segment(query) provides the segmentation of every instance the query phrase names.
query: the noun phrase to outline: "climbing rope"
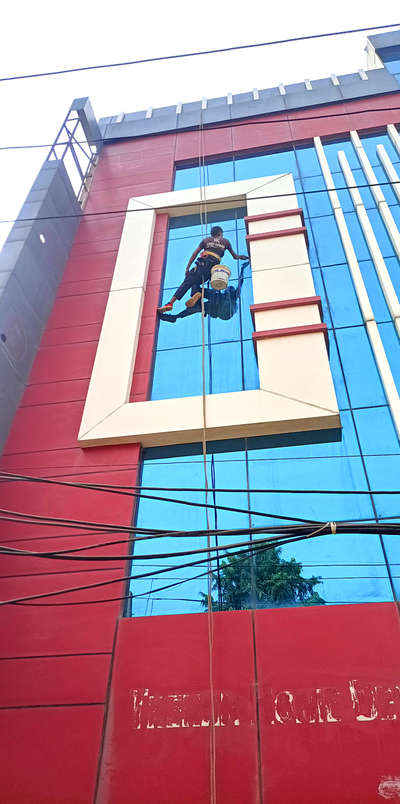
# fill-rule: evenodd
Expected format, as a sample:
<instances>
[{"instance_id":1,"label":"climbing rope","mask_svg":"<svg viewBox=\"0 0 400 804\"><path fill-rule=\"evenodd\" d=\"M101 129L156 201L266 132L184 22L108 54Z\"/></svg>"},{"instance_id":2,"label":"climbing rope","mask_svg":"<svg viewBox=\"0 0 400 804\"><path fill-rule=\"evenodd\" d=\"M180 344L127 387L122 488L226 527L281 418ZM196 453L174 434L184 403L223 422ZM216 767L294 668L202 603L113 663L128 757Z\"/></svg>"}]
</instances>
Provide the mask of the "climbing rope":
<instances>
[{"instance_id":1,"label":"climbing rope","mask_svg":"<svg viewBox=\"0 0 400 804\"><path fill-rule=\"evenodd\" d=\"M207 449L206 382L205 359L205 318L204 295L204 275L203 278L201 296L201 321L202 343L202 445L204 472L205 494L205 506L207 530L208 564L207 610L209 659L210 705L210 804L216 804L216 744L215 721L215 702L213 664L214 630L214 623L212 603L212 578L211 543L208 501ZM199 205L202 239L206 236L207 216L204 144L203 118L202 111L199 126L200 143L199 154L200 192L200 207Z\"/></svg>"}]
</instances>

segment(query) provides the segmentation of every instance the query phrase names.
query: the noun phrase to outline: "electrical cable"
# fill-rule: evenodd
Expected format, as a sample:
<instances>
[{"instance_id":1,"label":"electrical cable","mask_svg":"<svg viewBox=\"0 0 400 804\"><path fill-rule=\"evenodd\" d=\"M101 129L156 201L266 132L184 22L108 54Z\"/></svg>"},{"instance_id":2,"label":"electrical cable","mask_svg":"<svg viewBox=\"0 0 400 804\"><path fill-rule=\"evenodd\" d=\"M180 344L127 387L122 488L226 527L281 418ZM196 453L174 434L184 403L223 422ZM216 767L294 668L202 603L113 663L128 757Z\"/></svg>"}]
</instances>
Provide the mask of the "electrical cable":
<instances>
[{"instance_id":1,"label":"electrical cable","mask_svg":"<svg viewBox=\"0 0 400 804\"><path fill-rule=\"evenodd\" d=\"M205 489L198 487L168 487L137 485L120 485L89 483L83 483L71 481L65 481L42 477L5 472L0 469L0 484L13 481L18 482L36 482L54 485L58 485L69 486L75 488L89 489L113 493L121 493L125 491L130 491L133 495L133 490L139 490L138 496L141 496L141 491L161 491L187 493L197 492L201 493ZM396 494L400 494L400 490L349 490L327 489L292 489L270 488L252 488L250 493L274 493L281 494L285 493L294 494L323 494L344 495L355 494L359 495L384 494L392 495ZM245 489L237 487L222 488L216 487L212 489L219 493L229 493L244 492Z\"/></svg>"},{"instance_id":2,"label":"electrical cable","mask_svg":"<svg viewBox=\"0 0 400 804\"><path fill-rule=\"evenodd\" d=\"M6 219L0 220L0 224L25 223L31 223L37 221L51 221L64 219L87 218L92 218L107 215L123 215L141 213L153 208L148 205L142 209L126 209L98 211L90 213L86 212L61 215L47 216L39 216L31 218L26 218ZM370 189L374 187L392 186L393 182L389 181L381 181L381 182L339 187L334 188L339 192L343 190L362 189ZM252 195L252 200L261 200L266 198L270 199L292 197L298 197L299 193L295 192L255 196ZM332 191L326 188L311 190L302 190L299 194L305 196L317 193L328 193ZM213 206L220 207L220 201L216 200L208 200L208 206ZM140 200L143 204L142 196Z\"/></svg>"},{"instance_id":3,"label":"electrical cable","mask_svg":"<svg viewBox=\"0 0 400 804\"><path fill-rule=\"evenodd\" d=\"M187 52L112 63L77 67L35 73L1 77L0 82L12 81L61 75L79 72L130 66L174 60L185 58L217 54L285 44L351 34L399 27L400 23L393 23L388 25L373 26L314 34L307 35L258 43L254 43L200 51Z\"/></svg>"}]
</instances>

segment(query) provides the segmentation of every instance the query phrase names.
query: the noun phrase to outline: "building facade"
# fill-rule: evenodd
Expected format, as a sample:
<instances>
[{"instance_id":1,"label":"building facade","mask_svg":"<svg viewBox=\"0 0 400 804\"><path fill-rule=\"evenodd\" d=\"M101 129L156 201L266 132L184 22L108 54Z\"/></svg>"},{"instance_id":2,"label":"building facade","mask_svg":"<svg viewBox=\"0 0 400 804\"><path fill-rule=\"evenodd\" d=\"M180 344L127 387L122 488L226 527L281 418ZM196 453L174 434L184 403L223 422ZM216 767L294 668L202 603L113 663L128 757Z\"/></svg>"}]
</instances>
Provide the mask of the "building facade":
<instances>
[{"instance_id":1,"label":"building facade","mask_svg":"<svg viewBox=\"0 0 400 804\"><path fill-rule=\"evenodd\" d=\"M1 784L5 802L183 803L224 802L339 804L400 799L400 729L399 536L383 532L383 525L399 519L400 349L400 32L369 38L367 71L95 121L88 99L75 101L4 247L1 258L2 493L2 543L10 552L2 557L1 599L20 601L2 606L1 721L6 756ZM227 318L185 314L184 300L160 320L155 313L182 280L188 258L213 224L221 226L237 254L250 254L240 282L240 262L224 255L237 296ZM314 524L318 535L253 554L233 551L266 527L282 528ZM76 550L66 558L10 554L11 549L44 553ZM212 612L207 611L209 553L212 558ZM382 531L362 532L361 523L382 524ZM66 157L73 155L74 176Z\"/></svg>"}]
</instances>

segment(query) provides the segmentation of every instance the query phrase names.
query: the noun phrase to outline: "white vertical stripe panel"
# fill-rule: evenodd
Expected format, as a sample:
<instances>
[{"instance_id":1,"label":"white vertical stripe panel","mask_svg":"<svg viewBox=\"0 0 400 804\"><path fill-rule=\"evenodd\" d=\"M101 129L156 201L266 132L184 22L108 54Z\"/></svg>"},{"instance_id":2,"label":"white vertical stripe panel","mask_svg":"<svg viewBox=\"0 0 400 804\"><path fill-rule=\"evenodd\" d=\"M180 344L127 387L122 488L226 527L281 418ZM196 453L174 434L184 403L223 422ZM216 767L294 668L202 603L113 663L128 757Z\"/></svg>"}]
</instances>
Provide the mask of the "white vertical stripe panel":
<instances>
[{"instance_id":1,"label":"white vertical stripe panel","mask_svg":"<svg viewBox=\"0 0 400 804\"><path fill-rule=\"evenodd\" d=\"M381 144L377 144L377 153L380 160L383 166L388 178L391 184L393 190L399 202L400 202L400 180L398 175L392 163L390 158L387 153L385 147Z\"/></svg>"},{"instance_id":2,"label":"white vertical stripe panel","mask_svg":"<svg viewBox=\"0 0 400 804\"><path fill-rule=\"evenodd\" d=\"M386 397L388 401L397 434L400 439L400 399L393 377L392 373L380 335L377 325L375 321L367 321L366 326L367 330L384 389Z\"/></svg>"},{"instance_id":3,"label":"white vertical stripe panel","mask_svg":"<svg viewBox=\"0 0 400 804\"><path fill-rule=\"evenodd\" d=\"M344 216L337 194L333 180L320 138L316 137L314 142L331 203L347 260L360 306L364 321L371 320L374 318L372 309L352 243Z\"/></svg>"},{"instance_id":4,"label":"white vertical stripe panel","mask_svg":"<svg viewBox=\"0 0 400 804\"><path fill-rule=\"evenodd\" d=\"M344 152L339 150L338 158L355 207L358 218L366 240L381 286L393 320L400 336L400 304L393 285L371 224L358 189L354 188L355 182L353 175Z\"/></svg>"},{"instance_id":5,"label":"white vertical stripe panel","mask_svg":"<svg viewBox=\"0 0 400 804\"><path fill-rule=\"evenodd\" d=\"M359 75L362 80L368 80L368 76L364 69L363 70L362 68L358 70Z\"/></svg>"},{"instance_id":6,"label":"white vertical stripe panel","mask_svg":"<svg viewBox=\"0 0 400 804\"><path fill-rule=\"evenodd\" d=\"M283 83L280 83L278 86L279 91L281 95L285 95L286 93L285 87Z\"/></svg>"},{"instance_id":7,"label":"white vertical stripe panel","mask_svg":"<svg viewBox=\"0 0 400 804\"><path fill-rule=\"evenodd\" d=\"M205 97L203 97L201 103L201 108L202 110L206 110L207 108L207 98Z\"/></svg>"},{"instance_id":8,"label":"white vertical stripe panel","mask_svg":"<svg viewBox=\"0 0 400 804\"><path fill-rule=\"evenodd\" d=\"M400 155L400 135L395 125L393 124L388 124L387 128L388 134L391 140L393 145Z\"/></svg>"},{"instance_id":9,"label":"white vertical stripe panel","mask_svg":"<svg viewBox=\"0 0 400 804\"><path fill-rule=\"evenodd\" d=\"M304 83L305 83L306 90L312 90L312 85L310 80L308 79L304 79Z\"/></svg>"},{"instance_id":10,"label":"white vertical stripe panel","mask_svg":"<svg viewBox=\"0 0 400 804\"><path fill-rule=\"evenodd\" d=\"M400 439L400 399L372 310L364 283L341 207L336 207L332 205L335 218L343 245L351 274L373 352L397 433ZM320 137L315 137L314 142L330 198L333 192L329 187L334 187L332 176L325 156Z\"/></svg>"},{"instance_id":11,"label":"white vertical stripe panel","mask_svg":"<svg viewBox=\"0 0 400 804\"><path fill-rule=\"evenodd\" d=\"M179 115L182 113L182 102L178 102L177 106L176 107L176 114Z\"/></svg>"},{"instance_id":12,"label":"white vertical stripe panel","mask_svg":"<svg viewBox=\"0 0 400 804\"><path fill-rule=\"evenodd\" d=\"M339 80L336 74L331 74L330 79L331 77L332 84L335 86L339 86L340 84Z\"/></svg>"},{"instance_id":13,"label":"white vertical stripe panel","mask_svg":"<svg viewBox=\"0 0 400 804\"><path fill-rule=\"evenodd\" d=\"M369 184L385 226L397 256L400 260L400 233L397 227L390 209L381 189L369 160L365 152L358 134L356 131L350 131L351 138L362 166L365 175Z\"/></svg>"},{"instance_id":14,"label":"white vertical stripe panel","mask_svg":"<svg viewBox=\"0 0 400 804\"><path fill-rule=\"evenodd\" d=\"M257 101L258 99L259 101L259 90L255 88L253 90L253 100Z\"/></svg>"},{"instance_id":15,"label":"white vertical stripe panel","mask_svg":"<svg viewBox=\"0 0 400 804\"><path fill-rule=\"evenodd\" d=\"M153 107L150 106L146 111L145 118L147 119L152 117L153 111Z\"/></svg>"}]
</instances>

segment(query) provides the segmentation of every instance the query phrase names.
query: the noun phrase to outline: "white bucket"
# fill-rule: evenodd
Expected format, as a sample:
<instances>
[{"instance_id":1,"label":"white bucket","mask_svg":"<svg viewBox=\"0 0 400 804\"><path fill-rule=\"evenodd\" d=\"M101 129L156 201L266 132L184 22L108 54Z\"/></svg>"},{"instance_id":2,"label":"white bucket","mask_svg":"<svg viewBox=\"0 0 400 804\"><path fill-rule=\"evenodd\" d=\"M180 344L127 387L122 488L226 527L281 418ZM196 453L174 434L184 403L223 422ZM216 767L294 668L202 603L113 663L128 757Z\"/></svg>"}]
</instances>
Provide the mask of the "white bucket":
<instances>
[{"instance_id":1,"label":"white bucket","mask_svg":"<svg viewBox=\"0 0 400 804\"><path fill-rule=\"evenodd\" d=\"M211 278L210 282L213 289L218 290L224 290L227 288L231 272L229 268L225 265L217 264L211 268Z\"/></svg>"}]
</instances>

